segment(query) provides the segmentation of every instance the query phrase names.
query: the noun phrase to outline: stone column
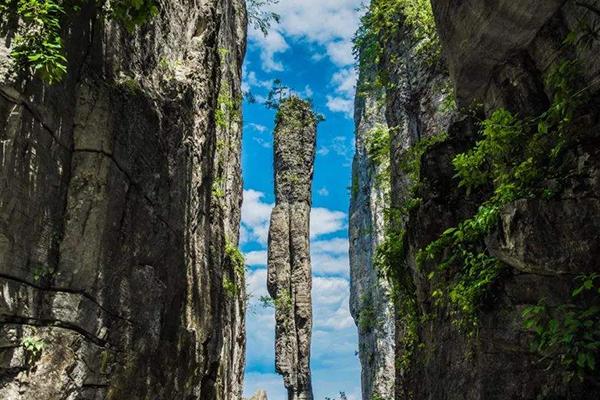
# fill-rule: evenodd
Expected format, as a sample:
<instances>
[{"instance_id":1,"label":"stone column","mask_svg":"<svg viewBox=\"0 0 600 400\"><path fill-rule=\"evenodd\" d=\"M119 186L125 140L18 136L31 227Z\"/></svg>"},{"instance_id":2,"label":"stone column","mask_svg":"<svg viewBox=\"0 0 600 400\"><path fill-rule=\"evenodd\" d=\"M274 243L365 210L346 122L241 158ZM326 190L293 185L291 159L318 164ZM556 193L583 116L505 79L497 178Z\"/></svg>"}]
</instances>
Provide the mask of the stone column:
<instances>
[{"instance_id":1,"label":"stone column","mask_svg":"<svg viewBox=\"0 0 600 400\"><path fill-rule=\"evenodd\" d=\"M268 274L268 292L274 300L276 323L276 371L283 376L289 400L313 400L310 367L310 352L312 321L311 289L312 285L309 243L309 233L311 201L311 190L316 142L316 130L317 120L309 102L293 96L282 102L277 113L274 137L274 161L276 205L272 212L269 235Z\"/></svg>"}]
</instances>

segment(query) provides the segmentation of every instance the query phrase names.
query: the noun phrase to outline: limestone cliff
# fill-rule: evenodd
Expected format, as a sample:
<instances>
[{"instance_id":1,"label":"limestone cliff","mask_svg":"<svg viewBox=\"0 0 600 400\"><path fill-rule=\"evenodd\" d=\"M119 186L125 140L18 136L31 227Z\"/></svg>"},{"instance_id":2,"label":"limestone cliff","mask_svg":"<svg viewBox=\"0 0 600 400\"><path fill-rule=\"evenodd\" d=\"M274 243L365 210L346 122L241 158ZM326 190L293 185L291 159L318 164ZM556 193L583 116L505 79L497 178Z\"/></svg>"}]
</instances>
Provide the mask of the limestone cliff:
<instances>
[{"instance_id":1,"label":"limestone cliff","mask_svg":"<svg viewBox=\"0 0 600 400\"><path fill-rule=\"evenodd\" d=\"M593 29L600 19L600 9L597 1L497 1L432 1L442 57L432 59L423 48L428 39L416 22L409 8L399 7L398 25L388 25L378 32L381 52L376 66L384 76L386 120L390 137L386 151L390 159L390 200L386 199L385 234L370 262L378 265L391 282L396 314L396 399L590 399L599 397L598 373L600 325L598 310L598 255L599 209L597 197L600 165L598 133L600 128L597 52L600 46ZM447 109L453 88L460 110ZM358 193L369 193L368 181L358 179ZM375 366L363 360L363 375L373 375ZM365 244L353 239L351 254L363 251ZM379 230L378 224L366 225L366 229ZM358 229L364 219L350 222ZM369 173L368 165L356 175ZM363 150L357 145L357 159Z\"/></svg>"},{"instance_id":2,"label":"limestone cliff","mask_svg":"<svg viewBox=\"0 0 600 400\"><path fill-rule=\"evenodd\" d=\"M243 1L180 1L160 0L160 14L133 32L100 16L94 2L85 3L77 14L68 15L62 32L69 70L63 81L50 86L37 79L18 79L2 70L0 96L0 399L240 399L244 354L243 314L245 304L243 266L237 248L241 195L240 158L241 125L240 102L241 65L245 51L246 17ZM0 47L4 66L14 34L8 29Z\"/></svg>"},{"instance_id":3,"label":"limestone cliff","mask_svg":"<svg viewBox=\"0 0 600 400\"><path fill-rule=\"evenodd\" d=\"M394 344L395 336L394 309L388 281L376 269L373 258L378 245L382 242L384 231L384 209L389 198L389 185L385 180L385 170L389 168L389 156L379 164L369 154L368 145L373 136L382 130L388 130L385 118L384 93L372 91L357 98L355 106L356 140L352 179L349 229L351 286L350 301L350 311L359 329L359 337L358 352L361 363L362 397L367 400L377 396L385 399L392 398L394 393L394 379L389 378L395 376ZM363 71L358 83L358 88L373 75Z\"/></svg>"},{"instance_id":4,"label":"limestone cliff","mask_svg":"<svg viewBox=\"0 0 600 400\"><path fill-rule=\"evenodd\" d=\"M274 136L275 206L272 212L269 231L268 248L268 267L267 286L275 307L276 330L275 347L276 369L283 377L289 400L313 400L310 367L310 354L312 323L312 305L311 298L312 280L310 259L309 236L312 182L316 142L316 127L317 121L309 103L293 96L282 101L278 108Z\"/></svg>"}]
</instances>

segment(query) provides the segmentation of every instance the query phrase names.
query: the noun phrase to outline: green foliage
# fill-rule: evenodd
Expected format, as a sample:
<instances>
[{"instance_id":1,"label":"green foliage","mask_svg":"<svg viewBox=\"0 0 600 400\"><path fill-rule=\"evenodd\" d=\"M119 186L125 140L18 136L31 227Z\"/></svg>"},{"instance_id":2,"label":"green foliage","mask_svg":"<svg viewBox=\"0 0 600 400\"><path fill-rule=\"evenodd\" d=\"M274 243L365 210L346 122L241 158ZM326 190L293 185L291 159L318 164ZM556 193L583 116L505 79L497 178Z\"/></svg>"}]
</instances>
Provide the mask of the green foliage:
<instances>
[{"instance_id":1,"label":"green foliage","mask_svg":"<svg viewBox=\"0 0 600 400\"><path fill-rule=\"evenodd\" d=\"M390 129L382 125L377 124L369 133L366 138L366 147L369 157L374 164L378 166L389 163L390 157L391 140Z\"/></svg>"},{"instance_id":2,"label":"green foliage","mask_svg":"<svg viewBox=\"0 0 600 400\"><path fill-rule=\"evenodd\" d=\"M225 276L223 278L223 287L227 295L231 298L235 297L238 293L238 288L235 282L230 279L229 277Z\"/></svg>"},{"instance_id":3,"label":"green foliage","mask_svg":"<svg viewBox=\"0 0 600 400\"><path fill-rule=\"evenodd\" d=\"M440 53L440 46L437 34L430 0L372 0L367 13L361 18L361 25L354 38L354 50L356 58L360 56L361 64L380 66L384 59L386 46L390 43L397 40L402 26L401 20L410 28L416 42L415 52L431 62L437 59ZM378 74L379 83L385 82L387 78Z\"/></svg>"},{"instance_id":4,"label":"green foliage","mask_svg":"<svg viewBox=\"0 0 600 400\"><path fill-rule=\"evenodd\" d=\"M275 80L273 88L270 92L265 105L269 108L277 110L275 120L277 124L285 114L287 118L287 123L292 125L294 129L302 129L310 123L317 124L324 121L325 117L321 114L314 111L312 101L303 99L287 87L282 85L279 80ZM291 119L294 115L295 119Z\"/></svg>"},{"instance_id":5,"label":"green foliage","mask_svg":"<svg viewBox=\"0 0 600 400\"><path fill-rule=\"evenodd\" d=\"M360 302L360 306L358 322L358 326L361 332L368 332L374 330L377 326L377 315L375 311L372 297L371 292L369 292L361 296Z\"/></svg>"},{"instance_id":6,"label":"green foliage","mask_svg":"<svg viewBox=\"0 0 600 400\"><path fill-rule=\"evenodd\" d=\"M67 69L67 61L63 54L63 46L61 36L61 19L65 12L63 6L57 2L52 0L43 1L37 0L13 0L9 7L16 5L16 11L21 20L23 25L19 30L11 55L21 67L39 76L50 84L60 81L65 76Z\"/></svg>"},{"instance_id":7,"label":"green foliage","mask_svg":"<svg viewBox=\"0 0 600 400\"><path fill-rule=\"evenodd\" d=\"M15 17L20 21L11 56L21 69L39 77L50 85L61 81L66 75L68 62L64 54L64 48L61 36L65 16L72 14L80 9L80 5L58 0L9 0L0 6L0 12L11 17ZM128 30L132 30L158 14L157 2L153 0L115 0L110 2L108 10L108 16L122 23Z\"/></svg>"},{"instance_id":8,"label":"green foliage","mask_svg":"<svg viewBox=\"0 0 600 400\"><path fill-rule=\"evenodd\" d=\"M264 308L274 308L281 312L289 312L292 308L292 297L290 291L281 291L275 299L268 296L260 296L259 301Z\"/></svg>"},{"instance_id":9,"label":"green foliage","mask_svg":"<svg viewBox=\"0 0 600 400\"><path fill-rule=\"evenodd\" d=\"M273 22L278 23L280 22L280 16L273 12L264 10L265 7L270 5L277 4L280 0L247 0L246 2L249 22L254 28L259 29L266 37Z\"/></svg>"},{"instance_id":10,"label":"green foliage","mask_svg":"<svg viewBox=\"0 0 600 400\"><path fill-rule=\"evenodd\" d=\"M110 3L110 16L117 21L123 24L129 31L133 31L137 27L146 23L159 14L158 3L156 0L112 0Z\"/></svg>"},{"instance_id":11,"label":"green foliage","mask_svg":"<svg viewBox=\"0 0 600 400\"><path fill-rule=\"evenodd\" d=\"M600 8L596 5L581 1L575 1L575 5L584 9L584 13L574 13L574 17L576 21L575 27L567 36L564 41L564 44L569 46L583 48L587 50L591 49L594 43L600 41L600 23L598 19L600 16Z\"/></svg>"},{"instance_id":12,"label":"green foliage","mask_svg":"<svg viewBox=\"0 0 600 400\"><path fill-rule=\"evenodd\" d=\"M234 270L239 277L243 277L245 272L245 260L244 256L237 246L234 245L229 242L226 242L225 249L225 254L227 258L230 262Z\"/></svg>"},{"instance_id":13,"label":"green foliage","mask_svg":"<svg viewBox=\"0 0 600 400\"><path fill-rule=\"evenodd\" d=\"M233 121L240 118L241 114L241 101L234 99L229 93L229 88L227 85L223 85L220 90L217 101L217 106L214 117L216 126L222 129L226 129Z\"/></svg>"},{"instance_id":14,"label":"green foliage","mask_svg":"<svg viewBox=\"0 0 600 400\"><path fill-rule=\"evenodd\" d=\"M38 360L42 353L44 348L45 348L45 344L44 340L38 337L33 337L30 336L22 338L21 345L24 349L26 353L29 360L33 361Z\"/></svg>"},{"instance_id":15,"label":"green foliage","mask_svg":"<svg viewBox=\"0 0 600 400\"><path fill-rule=\"evenodd\" d=\"M544 299L537 305L526 307L523 312L524 326L535 334L531 349L540 355L540 361L548 361L550 367L559 366L563 372L563 378L566 384L574 379L582 381L587 377L597 374L597 364L600 360L600 305L589 305L591 299L597 299L600 294L600 275L596 273L576 277L577 287L572 293L572 303L562 305L554 309L546 305Z\"/></svg>"},{"instance_id":16,"label":"green foliage","mask_svg":"<svg viewBox=\"0 0 600 400\"><path fill-rule=\"evenodd\" d=\"M369 158L376 168L375 180L378 186L386 190L389 190L391 175L390 171L391 149L391 129L390 129L383 125L377 124L366 136L366 148Z\"/></svg>"},{"instance_id":17,"label":"green foliage","mask_svg":"<svg viewBox=\"0 0 600 400\"><path fill-rule=\"evenodd\" d=\"M482 123L482 137L470 151L456 156L453 160L460 186L470 191L477 188L489 188L493 193L482 204L475 215L446 230L439 238L420 251L417 257L418 265L427 260L438 262L437 270L430 273L429 278L433 279L437 272L451 270L454 274L454 279L445 293L440 287L433 292L439 304L444 304L444 300L449 300L456 318L454 322L472 335L476 330L478 309L486 298L492 285L502 273L502 265L487 253L482 239L497 225L502 206L519 198L532 197L548 197L551 193L544 183L546 179L559 173L560 160L569 142L567 131L577 107L581 104L581 92L574 92L577 68L573 62L560 62L547 75L546 83L553 93L553 101L547 111L535 118L522 119L503 109L498 110Z\"/></svg>"},{"instance_id":18,"label":"green foliage","mask_svg":"<svg viewBox=\"0 0 600 400\"><path fill-rule=\"evenodd\" d=\"M225 192L222 186L223 186L223 182L221 178L213 180L212 191L212 195L216 200L223 199L225 196Z\"/></svg>"},{"instance_id":19,"label":"green foliage","mask_svg":"<svg viewBox=\"0 0 600 400\"><path fill-rule=\"evenodd\" d=\"M230 279L227 275L223 275L223 287L228 296L233 298L240 292L236 281L241 281L244 279L245 271L245 260L243 255L236 245L234 245L228 241L225 242L225 258L233 270L234 274L234 279Z\"/></svg>"}]
</instances>

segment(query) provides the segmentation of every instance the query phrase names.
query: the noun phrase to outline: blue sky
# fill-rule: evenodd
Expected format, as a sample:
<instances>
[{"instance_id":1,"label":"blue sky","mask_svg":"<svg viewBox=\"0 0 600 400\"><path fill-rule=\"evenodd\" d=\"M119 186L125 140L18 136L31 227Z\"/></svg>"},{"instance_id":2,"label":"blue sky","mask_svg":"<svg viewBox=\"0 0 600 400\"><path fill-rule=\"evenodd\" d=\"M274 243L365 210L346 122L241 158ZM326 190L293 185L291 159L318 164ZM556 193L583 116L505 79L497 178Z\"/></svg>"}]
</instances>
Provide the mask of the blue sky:
<instances>
[{"instance_id":1,"label":"blue sky","mask_svg":"<svg viewBox=\"0 0 600 400\"><path fill-rule=\"evenodd\" d=\"M304 97L312 98L317 111L325 115L326 121L319 125L313 192L313 210L311 216L311 251L313 271L313 303L314 315L312 357L313 384L316 400L337 396L338 391L345 391L351 400L360 400L360 368L357 356L357 332L348 310L349 284L348 246L347 233L351 160L354 152L353 103L356 77L351 40L358 26L360 0L281 0L271 9L281 16L281 23L272 27L268 37L250 27L248 51L244 68L244 89L252 92L259 101L267 95L274 79L278 79ZM274 323L273 310L260 307L257 299L266 293L266 243L270 213L273 203L272 135L274 112L259 104L245 104L244 109L243 169L245 194L242 215L241 244L249 269L247 279L251 299L247 317L247 357L245 396L250 396L258 389L266 389L270 400L285 400L287 396L280 376L274 374Z\"/></svg>"}]
</instances>

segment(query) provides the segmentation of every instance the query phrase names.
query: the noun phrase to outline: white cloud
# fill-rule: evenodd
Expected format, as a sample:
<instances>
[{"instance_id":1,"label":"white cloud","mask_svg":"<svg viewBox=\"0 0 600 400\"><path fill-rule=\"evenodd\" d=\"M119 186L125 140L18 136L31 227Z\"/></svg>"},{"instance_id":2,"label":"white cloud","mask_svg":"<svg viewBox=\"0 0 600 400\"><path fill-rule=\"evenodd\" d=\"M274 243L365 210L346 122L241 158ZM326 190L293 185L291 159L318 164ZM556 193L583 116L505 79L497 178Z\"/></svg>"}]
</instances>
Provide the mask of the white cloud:
<instances>
[{"instance_id":1,"label":"white cloud","mask_svg":"<svg viewBox=\"0 0 600 400\"><path fill-rule=\"evenodd\" d=\"M326 187L322 187L316 192L321 196L325 197L329 196L329 192L327 188Z\"/></svg>"},{"instance_id":2,"label":"white cloud","mask_svg":"<svg viewBox=\"0 0 600 400\"><path fill-rule=\"evenodd\" d=\"M348 239L335 238L334 239L313 241L311 244L311 263L314 273L320 276L327 275L348 276L349 272Z\"/></svg>"},{"instance_id":3,"label":"white cloud","mask_svg":"<svg viewBox=\"0 0 600 400\"><path fill-rule=\"evenodd\" d=\"M315 238L322 235L338 232L346 227L346 213L339 211L335 211L324 208L315 207L311 210L310 233L311 238Z\"/></svg>"},{"instance_id":4,"label":"white cloud","mask_svg":"<svg viewBox=\"0 0 600 400\"><path fill-rule=\"evenodd\" d=\"M245 257L246 265L251 266L265 266L267 263L267 251L265 250L260 250L256 251L252 251L245 253Z\"/></svg>"},{"instance_id":5,"label":"white cloud","mask_svg":"<svg viewBox=\"0 0 600 400\"><path fill-rule=\"evenodd\" d=\"M330 150L326 147L322 147L318 149L317 152L318 155L324 156L328 154L329 154Z\"/></svg>"},{"instance_id":6,"label":"white cloud","mask_svg":"<svg viewBox=\"0 0 600 400\"><path fill-rule=\"evenodd\" d=\"M251 87L255 87L267 89L271 89L273 85L273 82L269 80L261 80L257 78L255 71L249 71L245 77L244 81Z\"/></svg>"},{"instance_id":7,"label":"white cloud","mask_svg":"<svg viewBox=\"0 0 600 400\"><path fill-rule=\"evenodd\" d=\"M243 192L244 199L242 207L242 227L246 233L242 237L242 244L254 241L263 244L267 244L268 235L268 231L270 216L273 206L274 205L263 201L264 193L250 189Z\"/></svg>"},{"instance_id":8,"label":"white cloud","mask_svg":"<svg viewBox=\"0 0 600 400\"><path fill-rule=\"evenodd\" d=\"M310 86L308 85L306 85L303 92L303 96L302 97L310 98L312 97L314 93Z\"/></svg>"},{"instance_id":9,"label":"white cloud","mask_svg":"<svg viewBox=\"0 0 600 400\"><path fill-rule=\"evenodd\" d=\"M330 84L334 88L335 96L327 95L327 106L330 111L335 112L340 112L345 114L347 118L352 118L354 110L354 99L357 76L355 68L351 67L341 69L333 75Z\"/></svg>"},{"instance_id":10,"label":"white cloud","mask_svg":"<svg viewBox=\"0 0 600 400\"><path fill-rule=\"evenodd\" d=\"M271 148L272 146L272 145L271 141L265 139L260 137L253 137L252 139L262 147L265 148Z\"/></svg>"},{"instance_id":11,"label":"white cloud","mask_svg":"<svg viewBox=\"0 0 600 400\"><path fill-rule=\"evenodd\" d=\"M353 64L354 63L353 46L352 42L348 40L342 40L338 41L327 43L327 54L333 63L338 66L341 67Z\"/></svg>"},{"instance_id":12,"label":"white cloud","mask_svg":"<svg viewBox=\"0 0 600 400\"><path fill-rule=\"evenodd\" d=\"M313 250L321 252L330 252L336 254L346 254L349 249L349 244L348 239L344 238L334 238L327 240L322 240L314 241L311 245Z\"/></svg>"},{"instance_id":13,"label":"white cloud","mask_svg":"<svg viewBox=\"0 0 600 400\"><path fill-rule=\"evenodd\" d=\"M265 72L278 71L283 71L284 69L283 64L275 60L276 54L285 52L289 49L289 45L282 34L277 29L271 29L267 35L263 35L263 33L253 28L249 32L249 37L252 42L262 49L260 56L262 68Z\"/></svg>"},{"instance_id":14,"label":"white cloud","mask_svg":"<svg viewBox=\"0 0 600 400\"><path fill-rule=\"evenodd\" d=\"M330 111L335 112L340 112L345 114L348 118L352 117L354 106L353 100L344 97L338 96L333 96L327 95L327 107Z\"/></svg>"},{"instance_id":15,"label":"white cloud","mask_svg":"<svg viewBox=\"0 0 600 400\"><path fill-rule=\"evenodd\" d=\"M335 92L345 96L348 98L352 98L355 94L355 89L357 78L356 68L350 67L348 68L342 69L335 73L332 78L331 83L335 88Z\"/></svg>"},{"instance_id":16,"label":"white cloud","mask_svg":"<svg viewBox=\"0 0 600 400\"><path fill-rule=\"evenodd\" d=\"M259 124L253 123L251 123L247 126L254 130L260 133L262 133L266 132L267 128L266 126Z\"/></svg>"},{"instance_id":17,"label":"white cloud","mask_svg":"<svg viewBox=\"0 0 600 400\"><path fill-rule=\"evenodd\" d=\"M314 317L314 330L340 330L353 327L354 323L349 311L349 282L345 279L341 278L321 277L315 277L313 280L313 301L315 313Z\"/></svg>"},{"instance_id":18,"label":"white cloud","mask_svg":"<svg viewBox=\"0 0 600 400\"><path fill-rule=\"evenodd\" d=\"M335 65L342 66L351 65L354 61L352 54L352 39L359 23L363 8L361 7L363 0L282 0L275 4L271 5L265 9L280 14L281 20L279 24L273 24L267 37L255 28L250 29L250 40L261 48L261 58L262 66L265 71L283 71L283 65L275 59L276 55L286 51L290 48L285 38L301 40L320 46L325 48L328 56ZM324 55L316 48L312 59L317 61Z\"/></svg>"}]
</instances>

